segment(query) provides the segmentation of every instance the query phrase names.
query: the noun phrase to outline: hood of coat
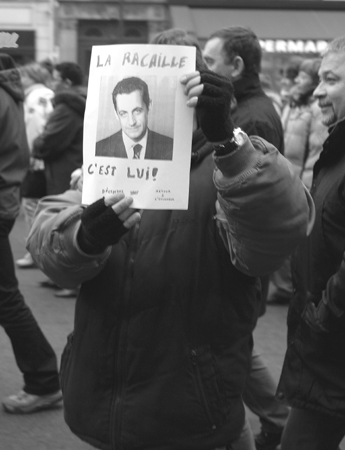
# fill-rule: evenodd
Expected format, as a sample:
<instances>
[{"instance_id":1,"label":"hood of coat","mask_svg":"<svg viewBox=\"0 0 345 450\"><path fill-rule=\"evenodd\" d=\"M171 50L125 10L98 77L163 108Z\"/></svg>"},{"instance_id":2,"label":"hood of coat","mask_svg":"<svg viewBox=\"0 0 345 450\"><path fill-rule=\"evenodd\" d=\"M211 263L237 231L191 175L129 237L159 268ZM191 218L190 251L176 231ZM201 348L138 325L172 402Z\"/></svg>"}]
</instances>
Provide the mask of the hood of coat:
<instances>
[{"instance_id":1,"label":"hood of coat","mask_svg":"<svg viewBox=\"0 0 345 450\"><path fill-rule=\"evenodd\" d=\"M4 89L16 102L22 102L24 99L24 93L19 72L16 68L14 60L8 55L0 52L0 87Z\"/></svg>"},{"instance_id":2,"label":"hood of coat","mask_svg":"<svg viewBox=\"0 0 345 450\"><path fill-rule=\"evenodd\" d=\"M86 89L83 87L72 87L72 88L61 91L55 94L53 101L54 105L56 106L63 103L67 105L82 117L84 116L86 103Z\"/></svg>"}]
</instances>

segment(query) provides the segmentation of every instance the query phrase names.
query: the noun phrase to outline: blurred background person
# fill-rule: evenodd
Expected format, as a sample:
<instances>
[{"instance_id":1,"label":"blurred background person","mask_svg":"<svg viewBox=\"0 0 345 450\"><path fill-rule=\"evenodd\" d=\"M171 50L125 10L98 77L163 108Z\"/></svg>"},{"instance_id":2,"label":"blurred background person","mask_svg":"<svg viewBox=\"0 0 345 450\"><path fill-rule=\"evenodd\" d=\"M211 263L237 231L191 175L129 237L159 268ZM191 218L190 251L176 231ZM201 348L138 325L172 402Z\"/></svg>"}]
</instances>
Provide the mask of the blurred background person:
<instances>
[{"instance_id":1,"label":"blurred background person","mask_svg":"<svg viewBox=\"0 0 345 450\"><path fill-rule=\"evenodd\" d=\"M295 80L295 84L291 91L289 103L285 107L282 116L282 120L284 132L285 150L285 156L292 164L295 171L300 177L309 190L311 187L313 167L321 152L323 143L327 135L327 129L322 122L322 114L313 93L319 81L319 77L318 73L321 62L319 58L313 59L305 59L300 65L299 71Z\"/></svg>"},{"instance_id":2,"label":"blurred background person","mask_svg":"<svg viewBox=\"0 0 345 450\"><path fill-rule=\"evenodd\" d=\"M313 170L314 165L318 158L322 150L322 146L328 134L327 128L322 122L322 114L313 93L318 84L319 79L318 72L322 61L317 58L312 59L305 59L300 64L298 74L295 79L295 84L290 91L290 99L283 109L282 120L284 132L285 150L285 156L291 163L294 171L302 180L308 189L311 189ZM281 303L289 303L293 293L290 262L290 258L288 258L279 270L272 274L269 287L268 302Z\"/></svg>"},{"instance_id":3,"label":"blurred background person","mask_svg":"<svg viewBox=\"0 0 345 450\"><path fill-rule=\"evenodd\" d=\"M280 94L273 86L273 84L272 79L270 75L266 73L260 73L259 76L262 88L267 96L270 98L276 111L279 116L281 116L283 104Z\"/></svg>"},{"instance_id":4,"label":"blurred background person","mask_svg":"<svg viewBox=\"0 0 345 450\"><path fill-rule=\"evenodd\" d=\"M63 193L70 188L71 176L74 171L82 166L83 154L83 126L87 88L83 85L84 77L81 67L73 62L62 62L54 66L53 73L53 80L55 87L54 108L48 119L42 132L33 142L33 156L43 161L47 185L46 195L53 195ZM58 297L77 297L78 290L61 289L54 294ZM42 282L42 286L56 288L55 283L48 280Z\"/></svg>"},{"instance_id":5,"label":"blurred background person","mask_svg":"<svg viewBox=\"0 0 345 450\"><path fill-rule=\"evenodd\" d=\"M295 80L297 76L299 71L299 67L302 61L302 57L295 56L291 58L287 64L283 67L281 71L280 88L280 95L282 106L282 108L289 102L290 98L290 93L291 89L295 84Z\"/></svg>"},{"instance_id":6,"label":"blurred background person","mask_svg":"<svg viewBox=\"0 0 345 450\"><path fill-rule=\"evenodd\" d=\"M33 154L35 158L43 160L45 167L45 171L47 182L47 195L53 195L62 193L69 188L71 175L73 171L82 166L83 123L86 101L86 88L83 84L83 72L78 64L71 62L63 62L54 66L53 75L55 86L54 109L45 125L43 131L33 142Z\"/></svg>"},{"instance_id":7,"label":"blurred background person","mask_svg":"<svg viewBox=\"0 0 345 450\"><path fill-rule=\"evenodd\" d=\"M52 78L47 68L38 63L34 62L20 67L19 70L24 91L24 118L30 154L30 167L28 173L21 186L22 204L25 220L29 230L31 228L33 216L39 199L46 194L46 184L43 161L37 159L32 156L32 147L34 139L41 134L49 115L53 109L52 100L54 93L51 87ZM21 268L30 268L35 266L30 253L27 252L24 257L16 261L17 266Z\"/></svg>"},{"instance_id":8,"label":"blurred background person","mask_svg":"<svg viewBox=\"0 0 345 450\"><path fill-rule=\"evenodd\" d=\"M24 381L23 389L18 392L3 399L2 403L5 411L12 413L28 413L51 407L62 400L59 381L57 359L54 351L42 332L30 309L26 304L18 286L9 236L20 210L20 186L29 167L29 151L24 120L23 102L24 94L19 73L12 58L1 52L0 57L0 253L1 257L0 274L0 322L11 342L17 365L23 375Z\"/></svg>"}]
</instances>

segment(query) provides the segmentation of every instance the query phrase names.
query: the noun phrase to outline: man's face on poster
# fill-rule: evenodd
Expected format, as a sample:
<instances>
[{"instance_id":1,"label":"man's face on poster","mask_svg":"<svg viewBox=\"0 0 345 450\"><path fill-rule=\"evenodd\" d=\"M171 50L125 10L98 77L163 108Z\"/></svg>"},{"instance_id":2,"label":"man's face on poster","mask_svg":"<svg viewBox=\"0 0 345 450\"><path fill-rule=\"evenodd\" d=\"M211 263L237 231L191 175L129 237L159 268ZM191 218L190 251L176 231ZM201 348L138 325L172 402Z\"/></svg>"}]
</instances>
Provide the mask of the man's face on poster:
<instances>
[{"instance_id":1,"label":"man's face on poster","mask_svg":"<svg viewBox=\"0 0 345 450\"><path fill-rule=\"evenodd\" d=\"M135 142L139 142L145 134L148 126L148 109L142 98L141 92L138 89L128 94L117 94L116 99L116 110L123 132L131 139Z\"/></svg>"}]
</instances>

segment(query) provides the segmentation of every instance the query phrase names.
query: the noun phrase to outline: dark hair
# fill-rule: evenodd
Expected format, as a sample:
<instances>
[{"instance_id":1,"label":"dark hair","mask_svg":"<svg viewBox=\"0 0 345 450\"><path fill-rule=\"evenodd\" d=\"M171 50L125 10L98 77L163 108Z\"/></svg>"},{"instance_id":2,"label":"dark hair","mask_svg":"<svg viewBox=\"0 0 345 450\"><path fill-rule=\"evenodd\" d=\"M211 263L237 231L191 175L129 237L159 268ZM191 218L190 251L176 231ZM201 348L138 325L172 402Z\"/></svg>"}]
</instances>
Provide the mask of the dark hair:
<instances>
[{"instance_id":1,"label":"dark hair","mask_svg":"<svg viewBox=\"0 0 345 450\"><path fill-rule=\"evenodd\" d=\"M299 56L295 56L291 58L290 59L287 63L281 70L281 76L285 78L287 78L294 81L298 74L301 63L303 60L303 58Z\"/></svg>"},{"instance_id":2,"label":"dark hair","mask_svg":"<svg viewBox=\"0 0 345 450\"><path fill-rule=\"evenodd\" d=\"M196 37L186 32L185 30L177 28L172 28L161 32L157 34L152 38L150 42L151 44L168 45L180 45L191 46L196 48L196 68L198 71L203 70L207 70L207 67L204 61L200 45Z\"/></svg>"},{"instance_id":3,"label":"dark hair","mask_svg":"<svg viewBox=\"0 0 345 450\"><path fill-rule=\"evenodd\" d=\"M32 62L19 67L19 71L21 75L22 76L26 76L30 78L33 82L42 84L48 87L50 87L51 81L51 75L47 69L39 63L33 62Z\"/></svg>"},{"instance_id":4,"label":"dark hair","mask_svg":"<svg viewBox=\"0 0 345 450\"><path fill-rule=\"evenodd\" d=\"M54 65L52 61L48 58L47 58L43 60L38 63L47 70L51 74L49 75L53 75Z\"/></svg>"},{"instance_id":5,"label":"dark hair","mask_svg":"<svg viewBox=\"0 0 345 450\"><path fill-rule=\"evenodd\" d=\"M304 72L308 74L311 78L313 83L313 88L315 89L319 82L319 77L318 73L321 63L321 59L319 58L307 58L309 59L304 59L300 65L299 70L299 72Z\"/></svg>"},{"instance_id":6,"label":"dark hair","mask_svg":"<svg viewBox=\"0 0 345 450\"><path fill-rule=\"evenodd\" d=\"M72 85L77 86L82 85L84 76L81 68L78 64L71 62L61 62L63 63L56 64L54 67L55 71L56 70L60 73L62 80L70 80L72 84Z\"/></svg>"},{"instance_id":7,"label":"dark hair","mask_svg":"<svg viewBox=\"0 0 345 450\"><path fill-rule=\"evenodd\" d=\"M17 67L15 62L13 58L9 55L5 53L0 53L0 71L7 70L16 69ZM18 73L18 79L19 77L19 71Z\"/></svg>"},{"instance_id":8,"label":"dark hair","mask_svg":"<svg viewBox=\"0 0 345 450\"><path fill-rule=\"evenodd\" d=\"M112 92L112 96L115 109L117 112L116 96L119 94L129 94L137 90L139 90L141 94L143 101L149 111L150 100L148 88L147 84L142 79L135 77L130 77L121 80L117 84Z\"/></svg>"},{"instance_id":9,"label":"dark hair","mask_svg":"<svg viewBox=\"0 0 345 450\"><path fill-rule=\"evenodd\" d=\"M253 31L248 28L237 26L230 27L221 29L212 34L209 39L218 38L223 40L223 49L226 58L226 62L230 63L236 56L241 56L245 66L244 73L260 73L261 69L261 64L262 52L259 40Z\"/></svg>"}]
</instances>

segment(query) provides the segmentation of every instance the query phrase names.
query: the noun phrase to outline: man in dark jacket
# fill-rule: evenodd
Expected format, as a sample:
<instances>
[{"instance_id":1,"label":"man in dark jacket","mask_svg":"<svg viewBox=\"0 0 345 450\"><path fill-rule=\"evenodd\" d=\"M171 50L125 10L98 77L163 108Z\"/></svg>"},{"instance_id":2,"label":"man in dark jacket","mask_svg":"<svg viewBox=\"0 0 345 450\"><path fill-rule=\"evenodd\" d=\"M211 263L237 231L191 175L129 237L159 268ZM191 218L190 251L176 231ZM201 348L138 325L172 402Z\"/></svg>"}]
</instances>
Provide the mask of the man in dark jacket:
<instances>
[{"instance_id":1,"label":"man in dark jacket","mask_svg":"<svg viewBox=\"0 0 345 450\"><path fill-rule=\"evenodd\" d=\"M315 225L311 234L293 255L292 270L294 293L290 306L288 317L288 348L278 389L278 398L286 400L292 408L282 439L282 450L336 450L345 434L345 353L343 348L345 341L345 264L344 260L345 240L345 84L345 35L333 40L324 53L319 71L320 81L314 93L322 112L324 125L329 126L329 137L325 140L319 160L315 163L311 192L316 208L316 216Z\"/></svg>"},{"instance_id":2,"label":"man in dark jacket","mask_svg":"<svg viewBox=\"0 0 345 450\"><path fill-rule=\"evenodd\" d=\"M0 54L0 253L1 257L0 280L0 323L10 339L18 366L24 376L24 387L19 393L8 397L3 400L3 406L6 411L12 413L27 413L50 407L62 399L62 394L60 390L56 357L55 353L43 334L18 288L18 283L15 273L12 251L10 245L9 236L20 208L20 186L29 167L29 152L24 121L23 103L24 95L19 73L12 58L5 54Z\"/></svg>"},{"instance_id":3,"label":"man in dark jacket","mask_svg":"<svg viewBox=\"0 0 345 450\"><path fill-rule=\"evenodd\" d=\"M53 75L56 82L54 102L55 107L46 124L43 133L34 140L33 145L33 157L44 160L47 185L47 195L58 194L63 192L69 188L71 175L73 171L82 166L83 150L83 124L86 100L86 89L83 85L83 74L81 68L76 63L68 62L63 62L54 67Z\"/></svg>"},{"instance_id":4,"label":"man in dark jacket","mask_svg":"<svg viewBox=\"0 0 345 450\"><path fill-rule=\"evenodd\" d=\"M112 97L116 115L120 123L121 129L117 132L96 143L96 156L104 156L124 158L159 160L172 160L173 152L173 139L169 137L153 131L148 128L148 117L152 107L152 102L150 98L148 86L146 82L140 78L136 77L128 77L119 81L113 90Z\"/></svg>"},{"instance_id":5,"label":"man in dark jacket","mask_svg":"<svg viewBox=\"0 0 345 450\"><path fill-rule=\"evenodd\" d=\"M235 101L232 106L232 117L235 125L240 127L249 135L258 135L274 145L284 155L284 144L282 124L270 98L266 95L261 86L259 75L261 68L261 60L262 54L260 44L256 35L250 29L239 27L229 27L215 32L208 38L203 51L203 56L209 69L231 80L234 87Z\"/></svg>"},{"instance_id":6,"label":"man in dark jacket","mask_svg":"<svg viewBox=\"0 0 345 450\"><path fill-rule=\"evenodd\" d=\"M261 48L258 38L250 29L235 26L219 30L212 34L205 45L203 55L208 67L215 72L228 78L232 81L234 88L235 101L232 107L232 117L235 124L245 131L249 135L257 135L271 143L282 153L284 152L284 141L282 124L270 98L266 95L261 86L259 75L261 68ZM244 395L244 401L251 410L259 416L261 424L261 432L255 437L257 450L272 450L279 444L284 426L288 415L288 408L278 404L275 398L276 384L260 354L254 345L252 364L252 369ZM262 290L261 313L265 311L269 280L269 276L261 277Z\"/></svg>"}]
</instances>

